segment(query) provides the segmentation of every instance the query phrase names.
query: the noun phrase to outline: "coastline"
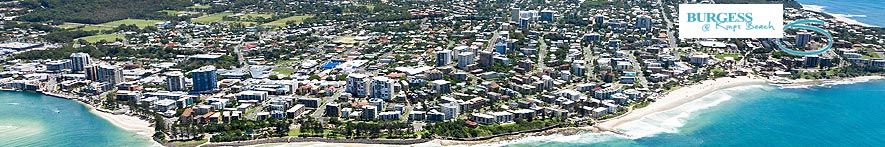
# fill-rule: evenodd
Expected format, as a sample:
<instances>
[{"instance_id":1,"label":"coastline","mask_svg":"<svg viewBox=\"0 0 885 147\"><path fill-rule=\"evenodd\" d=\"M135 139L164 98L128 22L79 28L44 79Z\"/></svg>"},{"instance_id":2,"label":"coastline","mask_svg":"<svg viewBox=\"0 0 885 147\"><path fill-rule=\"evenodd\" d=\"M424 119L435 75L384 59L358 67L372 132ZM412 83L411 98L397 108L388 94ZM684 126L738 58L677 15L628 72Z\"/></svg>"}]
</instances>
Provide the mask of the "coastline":
<instances>
[{"instance_id":1,"label":"coastline","mask_svg":"<svg viewBox=\"0 0 885 147\"><path fill-rule=\"evenodd\" d=\"M393 146L407 146L405 145L393 145L371 144L367 144L345 143L337 143L317 142L296 142L292 143L275 143L265 144L249 145L244 147L264 147L268 146L279 147L300 147L304 146L319 147L372 147Z\"/></svg>"},{"instance_id":2,"label":"coastline","mask_svg":"<svg viewBox=\"0 0 885 147\"><path fill-rule=\"evenodd\" d=\"M553 135L561 135L565 136L576 135L586 133L605 133L619 135L624 135L617 132L616 128L620 125L629 122L637 120L657 112L669 110L705 96L720 90L737 87L757 85L772 85L783 88L809 88L815 86L821 86L825 87L833 85L850 84L869 82L875 80L885 80L885 76L880 76L865 76L848 78L830 79L802 79L790 80L788 84L776 84L772 81L756 77L719 78L714 80L709 80L689 86L680 88L667 94L648 106L634 110L617 117L601 121L595 125L589 126L556 128L535 133L530 133L497 137L486 140L472 141L462 141L435 139L429 142L431 146L502 146L513 143L522 142L532 137L550 137Z\"/></svg>"},{"instance_id":3,"label":"coastline","mask_svg":"<svg viewBox=\"0 0 885 147\"><path fill-rule=\"evenodd\" d=\"M541 137L555 135L574 135L586 133L609 133L618 134L614 128L621 124L641 118L645 116L659 111L668 110L682 105L693 100L697 99L719 90L735 87L755 85L765 85L770 83L766 80L753 77L744 77L733 78L727 77L704 81L702 83L680 88L667 94L667 95L643 108L630 111L623 115L613 118L605 120L596 125L588 126L555 128L531 133L524 133L495 137L483 140L466 141L439 139L434 139L428 142L417 144L411 146L502 146L508 144L519 142L524 139L531 137ZM290 143L276 143L251 145L254 146L348 146L379 146L379 144L342 143L308 142L292 142ZM385 147L391 145L381 145ZM600 124L606 124L605 126Z\"/></svg>"},{"instance_id":4,"label":"coastline","mask_svg":"<svg viewBox=\"0 0 885 147\"><path fill-rule=\"evenodd\" d=\"M674 91L669 92L666 95L645 107L630 111L623 115L607 120L603 120L594 126L604 131L616 131L617 127L627 122L634 121L651 114L675 108L689 102L703 97L716 91L729 88L754 85L764 85L770 83L764 79L753 77L748 77L747 76L734 78L728 77L711 80L707 80L700 83L685 87L680 88Z\"/></svg>"},{"instance_id":5,"label":"coastline","mask_svg":"<svg viewBox=\"0 0 885 147\"><path fill-rule=\"evenodd\" d=\"M828 15L832 16L836 21L838 21L849 24L857 25L865 27L879 27L874 25L873 25L861 22L850 17L867 17L864 15L857 15L839 14L826 12L823 10L827 7L824 6L808 4L800 4L804 7L801 9L805 10Z\"/></svg>"},{"instance_id":6,"label":"coastline","mask_svg":"<svg viewBox=\"0 0 885 147\"><path fill-rule=\"evenodd\" d=\"M104 111L108 110L101 110L93 107L93 106L77 101L89 109L89 112L98 116L112 124L117 127L129 131L134 132L144 137L149 140L153 144L150 146L162 146L161 144L153 140L154 129L149 121L143 120L137 117L123 114L114 114Z\"/></svg>"},{"instance_id":7,"label":"coastline","mask_svg":"<svg viewBox=\"0 0 885 147\"><path fill-rule=\"evenodd\" d=\"M603 120L596 124L591 126L569 127L556 128L535 132L500 136L483 140L469 141L464 141L440 139L435 139L422 143L406 145L382 144L354 143L343 143L316 141L277 143L260 143L246 146L280 146L284 147L293 146L350 146L354 147L363 146L500 146L520 142L533 137L549 137L553 135L561 135L565 136L589 133L609 133L623 135L618 133L616 128L625 123L637 120L655 113L672 109L720 90L736 87L758 85L773 85L785 88L808 88L814 86L826 86L867 82L875 80L885 80L885 76L866 76L836 79L819 79L815 80L803 79L789 80L789 84L775 84L771 81L758 77L743 76L734 78L726 77L708 80L672 91L645 107L633 110L614 118ZM107 110L99 109L73 98L53 94L41 93L46 95L60 98L71 99L87 107L89 111L116 126L125 130L134 132L151 140L153 146L162 146L161 144L151 139L154 132L149 121L142 120L137 117L121 114L114 114Z\"/></svg>"},{"instance_id":8,"label":"coastline","mask_svg":"<svg viewBox=\"0 0 885 147\"><path fill-rule=\"evenodd\" d=\"M89 112L107 121L113 125L124 130L136 133L136 134L140 135L151 142L151 146L164 146L153 139L154 129L149 121L141 119L137 117L124 114L113 114L108 110L97 108L89 104L85 103L74 97L59 94L44 92L38 92L38 93L49 96L59 98L71 100L76 102L82 105L87 108Z\"/></svg>"}]
</instances>

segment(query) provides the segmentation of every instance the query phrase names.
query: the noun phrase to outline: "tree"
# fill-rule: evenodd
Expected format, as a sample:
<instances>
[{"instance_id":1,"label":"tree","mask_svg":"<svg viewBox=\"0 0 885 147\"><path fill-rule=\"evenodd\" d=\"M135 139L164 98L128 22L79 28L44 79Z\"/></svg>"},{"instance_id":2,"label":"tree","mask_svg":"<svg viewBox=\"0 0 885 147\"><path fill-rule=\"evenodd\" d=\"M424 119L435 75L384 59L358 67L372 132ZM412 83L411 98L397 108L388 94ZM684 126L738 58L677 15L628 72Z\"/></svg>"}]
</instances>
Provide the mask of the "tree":
<instances>
[{"instance_id":1,"label":"tree","mask_svg":"<svg viewBox=\"0 0 885 147\"><path fill-rule=\"evenodd\" d=\"M55 21L96 24L129 18L160 19L169 17L168 15L158 11L169 9L182 9L186 6L191 5L190 1L184 0L27 0L21 1L20 5L34 11L20 16L16 20L28 21L32 22Z\"/></svg>"}]
</instances>

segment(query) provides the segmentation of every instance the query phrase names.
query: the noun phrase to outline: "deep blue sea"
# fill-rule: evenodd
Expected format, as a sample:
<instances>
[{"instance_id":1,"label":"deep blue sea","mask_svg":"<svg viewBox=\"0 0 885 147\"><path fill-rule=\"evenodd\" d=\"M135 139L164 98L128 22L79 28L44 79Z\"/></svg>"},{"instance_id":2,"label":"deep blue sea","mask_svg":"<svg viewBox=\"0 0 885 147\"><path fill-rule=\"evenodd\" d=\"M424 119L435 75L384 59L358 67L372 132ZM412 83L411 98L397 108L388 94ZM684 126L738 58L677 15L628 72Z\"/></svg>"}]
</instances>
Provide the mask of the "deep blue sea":
<instances>
[{"instance_id":1,"label":"deep blue sea","mask_svg":"<svg viewBox=\"0 0 885 147\"><path fill-rule=\"evenodd\" d=\"M62 146L66 147L95 146L107 147L116 146L151 146L151 141L145 136L130 132L117 127L96 115L89 112L88 108L74 101L52 97L34 93L22 92L12 92L0 91L0 147L17 146L26 146L30 147L39 146Z\"/></svg>"},{"instance_id":2,"label":"deep blue sea","mask_svg":"<svg viewBox=\"0 0 885 147\"><path fill-rule=\"evenodd\" d=\"M852 19L856 20L863 23L881 27L885 26L885 0L796 0L804 5L810 5L823 6L823 11L827 13L843 15L847 16Z\"/></svg>"},{"instance_id":3,"label":"deep blue sea","mask_svg":"<svg viewBox=\"0 0 885 147\"><path fill-rule=\"evenodd\" d=\"M548 146L552 147L569 146L885 146L885 81L872 81L874 82L800 88L784 88L772 86L747 86L721 90L674 109L650 115L642 119L619 126L618 130L624 131L632 137L609 134L591 133L567 136L549 136L529 138L513 142L510 146Z\"/></svg>"}]
</instances>

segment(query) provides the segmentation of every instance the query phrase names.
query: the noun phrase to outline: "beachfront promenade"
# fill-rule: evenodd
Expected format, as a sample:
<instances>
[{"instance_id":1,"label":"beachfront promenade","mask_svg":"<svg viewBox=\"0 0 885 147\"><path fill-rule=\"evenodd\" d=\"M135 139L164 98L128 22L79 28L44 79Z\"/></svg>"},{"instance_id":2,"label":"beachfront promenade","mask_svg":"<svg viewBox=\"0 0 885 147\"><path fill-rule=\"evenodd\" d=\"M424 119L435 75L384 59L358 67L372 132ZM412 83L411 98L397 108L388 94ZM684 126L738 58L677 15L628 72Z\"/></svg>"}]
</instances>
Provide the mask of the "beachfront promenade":
<instances>
[{"instance_id":1,"label":"beachfront promenade","mask_svg":"<svg viewBox=\"0 0 885 147\"><path fill-rule=\"evenodd\" d=\"M374 144L397 145L407 145L423 143L431 141L433 139L339 139L319 138L311 137L307 138L297 137L282 137L278 138L273 138L263 139L244 141L231 142L211 143L205 144L201 146L210 147L233 146L243 146L263 144L284 143L300 143L313 142L336 143L359 144Z\"/></svg>"}]
</instances>

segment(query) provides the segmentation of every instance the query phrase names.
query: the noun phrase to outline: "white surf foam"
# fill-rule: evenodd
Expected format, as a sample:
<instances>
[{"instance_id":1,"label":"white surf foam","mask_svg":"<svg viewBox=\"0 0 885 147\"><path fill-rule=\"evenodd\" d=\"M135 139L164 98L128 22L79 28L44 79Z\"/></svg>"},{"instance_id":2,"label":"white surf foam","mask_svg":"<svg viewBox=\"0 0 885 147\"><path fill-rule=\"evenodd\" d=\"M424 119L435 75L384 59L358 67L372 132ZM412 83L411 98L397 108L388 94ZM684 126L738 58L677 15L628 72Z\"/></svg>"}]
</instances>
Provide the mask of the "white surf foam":
<instances>
[{"instance_id":1,"label":"white surf foam","mask_svg":"<svg viewBox=\"0 0 885 147\"><path fill-rule=\"evenodd\" d=\"M676 107L672 109L659 112L648 115L634 121L624 123L616 128L615 129L627 135L628 138L635 139L652 136L657 134L666 133L678 133L680 128L689 120L693 113L716 106L734 98L731 94L738 92L754 88L762 88L762 85L754 85L752 86L744 86L726 89L718 91Z\"/></svg>"},{"instance_id":2,"label":"white surf foam","mask_svg":"<svg viewBox=\"0 0 885 147\"><path fill-rule=\"evenodd\" d=\"M583 144L596 143L619 139L629 139L620 135L607 132L602 133L586 133L571 135L567 135L557 134L542 136L535 136L502 142L490 144L476 145L479 146L484 146L497 147L504 146L512 144L539 144L559 142L560 143L576 143Z\"/></svg>"},{"instance_id":3,"label":"white surf foam","mask_svg":"<svg viewBox=\"0 0 885 147\"><path fill-rule=\"evenodd\" d=\"M879 80L882 78L856 78L854 79L845 80L829 81L825 82L822 84L820 85L825 86L843 85L860 83L869 82L873 80Z\"/></svg>"},{"instance_id":4,"label":"white surf foam","mask_svg":"<svg viewBox=\"0 0 885 147\"><path fill-rule=\"evenodd\" d=\"M783 89L808 89L812 87L814 85L778 85L778 88Z\"/></svg>"},{"instance_id":5,"label":"white surf foam","mask_svg":"<svg viewBox=\"0 0 885 147\"><path fill-rule=\"evenodd\" d=\"M841 14L831 13L827 13L829 14L835 18L836 20L841 21L848 24L852 24L869 27L877 27L877 26L861 22L852 18L862 17L866 17L866 15L847 14Z\"/></svg>"},{"instance_id":6,"label":"white surf foam","mask_svg":"<svg viewBox=\"0 0 885 147\"><path fill-rule=\"evenodd\" d=\"M581 143L585 144L602 142L620 139L635 139L652 136L657 134L666 133L677 133L682 126L690 119L693 113L716 106L734 98L733 94L751 89L768 87L765 85L752 85L748 86L743 86L725 89L714 92L703 97L689 102L672 109L648 115L636 120L624 123L615 129L627 135L626 136L609 132L597 133L587 133L572 135L564 135L558 134L543 136L536 136L491 144L477 145L480 146L502 146L512 144L525 144L530 143L532 144L556 142Z\"/></svg>"},{"instance_id":7,"label":"white surf foam","mask_svg":"<svg viewBox=\"0 0 885 147\"><path fill-rule=\"evenodd\" d=\"M802 5L802 9L804 9L810 11L819 12L823 12L824 10L824 6L814 5L809 5L804 4Z\"/></svg>"},{"instance_id":8,"label":"white surf foam","mask_svg":"<svg viewBox=\"0 0 885 147\"><path fill-rule=\"evenodd\" d=\"M836 80L823 80L822 84L816 85L777 85L779 88L784 89L807 89L815 87L829 87L837 85L844 85L860 83L869 82L875 80L881 80L884 78L880 77L859 77L855 78Z\"/></svg>"},{"instance_id":9,"label":"white surf foam","mask_svg":"<svg viewBox=\"0 0 885 147\"><path fill-rule=\"evenodd\" d=\"M835 17L836 20L844 22L849 24L853 24L870 27L876 27L876 26L864 23L861 22L850 18L855 17L867 17L866 15L846 14L841 14L824 12L826 7L825 6L802 4L804 10L805 10L817 12L826 13L834 17Z\"/></svg>"},{"instance_id":10,"label":"white surf foam","mask_svg":"<svg viewBox=\"0 0 885 147\"><path fill-rule=\"evenodd\" d=\"M5 125L0 125L0 130L7 129L12 129L19 128L17 126Z\"/></svg>"}]
</instances>

